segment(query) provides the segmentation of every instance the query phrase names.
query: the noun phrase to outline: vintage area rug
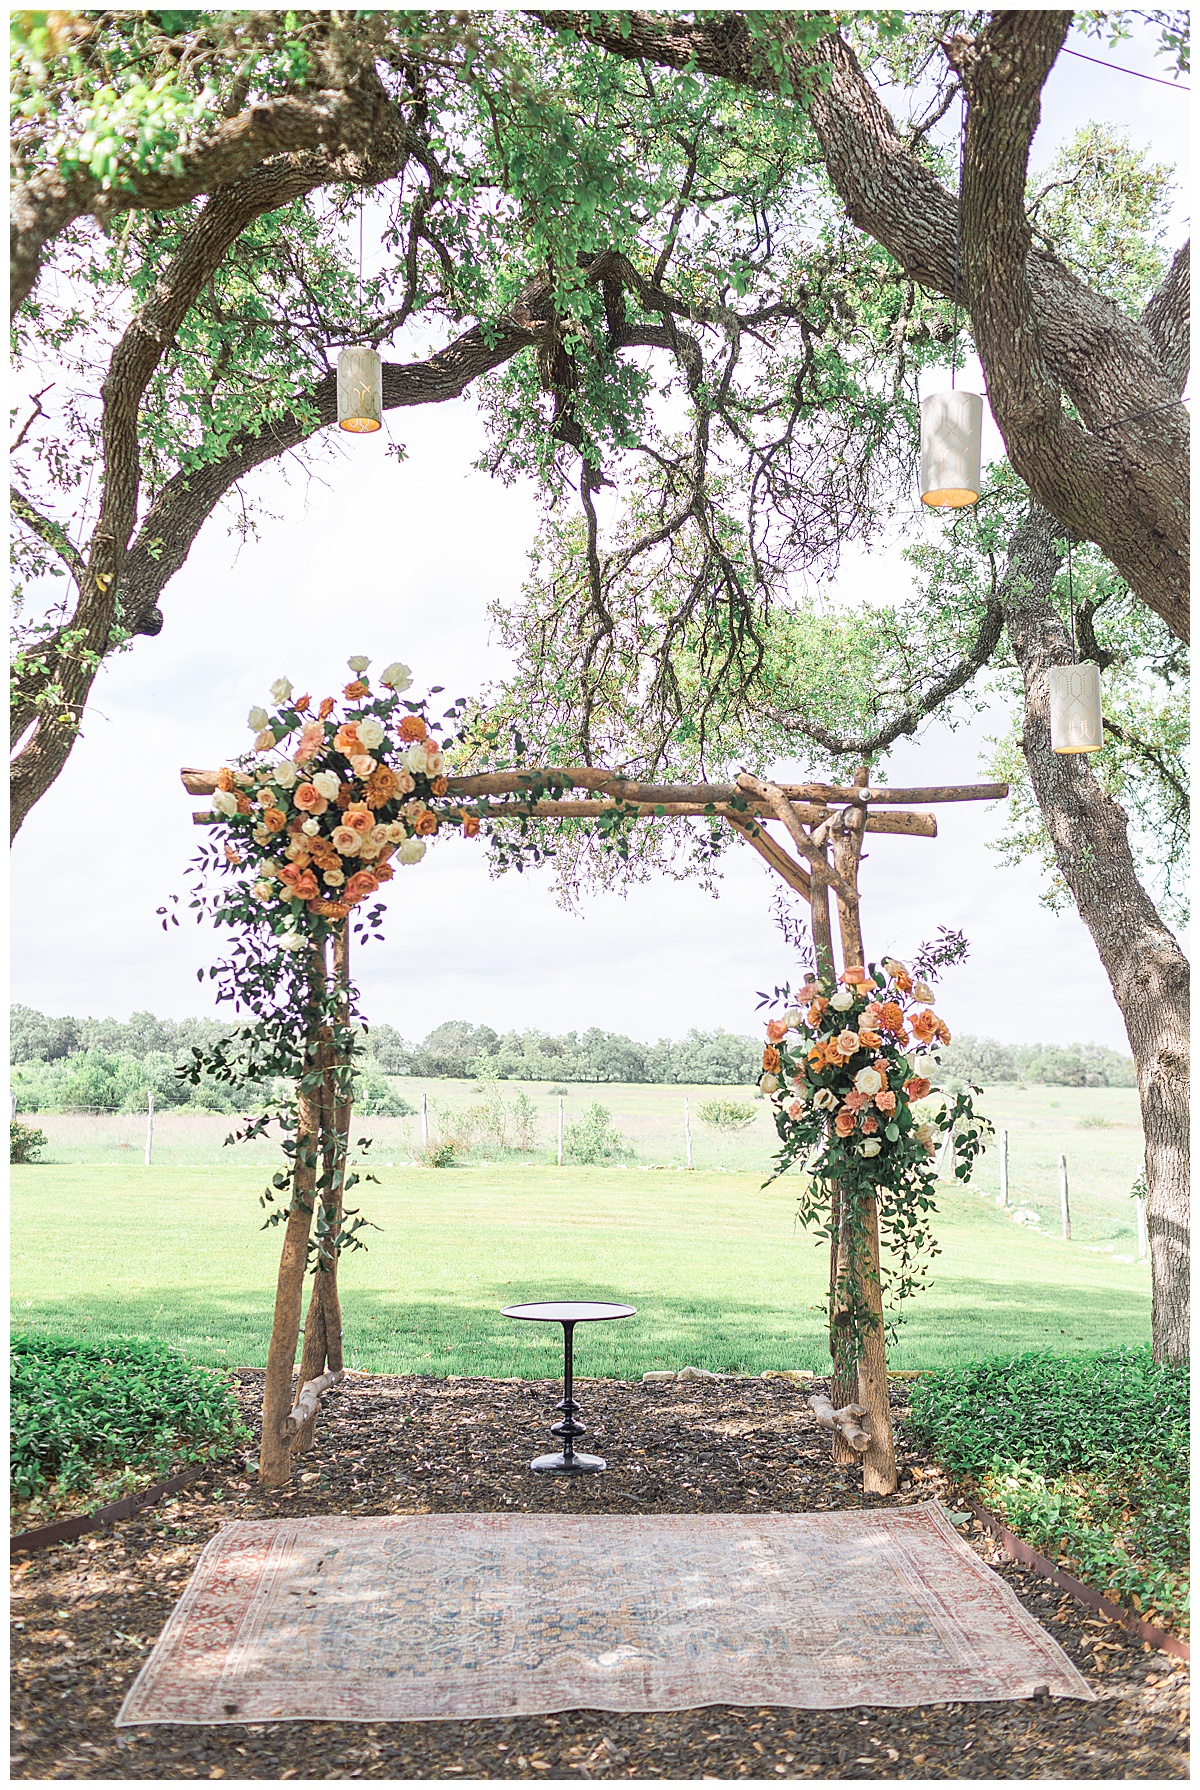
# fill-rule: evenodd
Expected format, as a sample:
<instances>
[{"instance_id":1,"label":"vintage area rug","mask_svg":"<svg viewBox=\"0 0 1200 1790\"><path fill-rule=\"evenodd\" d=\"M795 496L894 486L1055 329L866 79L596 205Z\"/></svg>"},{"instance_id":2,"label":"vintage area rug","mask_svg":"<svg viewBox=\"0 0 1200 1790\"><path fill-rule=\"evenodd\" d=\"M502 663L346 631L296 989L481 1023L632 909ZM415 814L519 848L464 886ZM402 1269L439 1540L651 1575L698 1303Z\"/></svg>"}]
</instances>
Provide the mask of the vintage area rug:
<instances>
[{"instance_id":1,"label":"vintage area rug","mask_svg":"<svg viewBox=\"0 0 1200 1790\"><path fill-rule=\"evenodd\" d=\"M1092 1693L1060 1648L956 1533L939 1506L932 1502L901 1509L795 1515L637 1516L460 1514L233 1522L214 1537L119 1713L118 1724L255 1722L273 1718L383 1720L514 1716L580 1708L659 1712L715 1704L834 1708L1023 1698L1044 1686L1053 1694L1089 1699Z\"/></svg>"}]
</instances>

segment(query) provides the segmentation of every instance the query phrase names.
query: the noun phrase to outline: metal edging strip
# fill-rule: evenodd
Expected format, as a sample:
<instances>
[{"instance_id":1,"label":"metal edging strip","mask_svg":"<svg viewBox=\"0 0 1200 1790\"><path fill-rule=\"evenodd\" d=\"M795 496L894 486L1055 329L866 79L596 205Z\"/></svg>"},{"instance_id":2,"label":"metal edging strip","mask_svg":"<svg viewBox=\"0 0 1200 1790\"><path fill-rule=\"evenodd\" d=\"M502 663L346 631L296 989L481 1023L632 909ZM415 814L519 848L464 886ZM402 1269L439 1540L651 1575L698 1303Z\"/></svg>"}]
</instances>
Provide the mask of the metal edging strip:
<instances>
[{"instance_id":1,"label":"metal edging strip","mask_svg":"<svg viewBox=\"0 0 1200 1790\"><path fill-rule=\"evenodd\" d=\"M1005 1527L998 1517L977 1502L968 1498L967 1503L984 1528L996 1537L1013 1560L1019 1564L1030 1567L1100 1615L1119 1624L1155 1648L1180 1659L1190 1662L1190 1647L1188 1642L1156 1627L1059 1569Z\"/></svg>"},{"instance_id":2,"label":"metal edging strip","mask_svg":"<svg viewBox=\"0 0 1200 1790\"><path fill-rule=\"evenodd\" d=\"M10 1556L42 1549L106 1527L156 1502L164 1496L182 1488L198 1479L211 1463L207 1463L187 1470L128 1498L91 1513L14 1535L10 1539Z\"/></svg>"}]
</instances>

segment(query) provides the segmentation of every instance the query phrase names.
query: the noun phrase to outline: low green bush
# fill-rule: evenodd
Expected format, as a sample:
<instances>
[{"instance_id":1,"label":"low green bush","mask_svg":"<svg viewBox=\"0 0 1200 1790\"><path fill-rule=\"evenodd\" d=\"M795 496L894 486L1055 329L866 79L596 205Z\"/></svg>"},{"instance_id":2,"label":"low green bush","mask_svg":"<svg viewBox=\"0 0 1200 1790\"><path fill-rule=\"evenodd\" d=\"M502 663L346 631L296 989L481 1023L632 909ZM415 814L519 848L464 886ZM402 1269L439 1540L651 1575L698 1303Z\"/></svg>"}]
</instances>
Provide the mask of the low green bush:
<instances>
[{"instance_id":1,"label":"low green bush","mask_svg":"<svg viewBox=\"0 0 1200 1790\"><path fill-rule=\"evenodd\" d=\"M1026 1540L1082 1580L1167 1627L1186 1627L1188 1604L1189 1487L1188 1458L1188 1368L1156 1366L1147 1347L1058 1355L1044 1351L972 1363L923 1378L913 1389L912 1428L948 1468Z\"/></svg>"},{"instance_id":2,"label":"low green bush","mask_svg":"<svg viewBox=\"0 0 1200 1790\"><path fill-rule=\"evenodd\" d=\"M737 1131L753 1123L757 1115L755 1107L750 1103L724 1099L713 1099L700 1104L697 1109L698 1115L702 1122L720 1131Z\"/></svg>"},{"instance_id":3,"label":"low green bush","mask_svg":"<svg viewBox=\"0 0 1200 1790\"><path fill-rule=\"evenodd\" d=\"M61 1494L87 1491L114 1471L161 1477L184 1462L219 1456L249 1437L226 1379L215 1370L195 1366L163 1344L122 1338L98 1344L41 1334L11 1338L11 1488L16 1499L32 1499L52 1483Z\"/></svg>"},{"instance_id":4,"label":"low green bush","mask_svg":"<svg viewBox=\"0 0 1200 1790\"><path fill-rule=\"evenodd\" d=\"M36 1163L40 1158L40 1153L47 1145L48 1141L44 1132L39 1129L30 1127L14 1119L10 1121L10 1164L25 1164Z\"/></svg>"},{"instance_id":5,"label":"low green bush","mask_svg":"<svg viewBox=\"0 0 1200 1790\"><path fill-rule=\"evenodd\" d=\"M564 1143L565 1161L582 1165L634 1161L635 1154L625 1138L613 1124L611 1111L597 1101L591 1105L579 1120L567 1126Z\"/></svg>"}]
</instances>

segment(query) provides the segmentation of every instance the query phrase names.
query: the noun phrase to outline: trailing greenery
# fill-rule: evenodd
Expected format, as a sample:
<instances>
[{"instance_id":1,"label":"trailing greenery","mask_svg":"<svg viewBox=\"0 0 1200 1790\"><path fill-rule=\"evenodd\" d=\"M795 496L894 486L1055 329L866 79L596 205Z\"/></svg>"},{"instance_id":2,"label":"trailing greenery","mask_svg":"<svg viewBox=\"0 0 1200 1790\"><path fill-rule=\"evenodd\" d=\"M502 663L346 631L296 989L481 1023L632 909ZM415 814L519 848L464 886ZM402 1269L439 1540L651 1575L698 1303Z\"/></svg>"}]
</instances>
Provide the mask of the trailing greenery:
<instances>
[{"instance_id":1,"label":"trailing greenery","mask_svg":"<svg viewBox=\"0 0 1200 1790\"><path fill-rule=\"evenodd\" d=\"M45 1493L52 1481L58 1493L78 1493L104 1486L105 1496L112 1492L112 1471L161 1477L184 1463L223 1455L250 1434L242 1425L229 1384L219 1372L190 1363L174 1350L156 1342L121 1339L87 1344L59 1335L15 1335L11 1343L11 1480L14 1497L24 1500Z\"/></svg>"},{"instance_id":2,"label":"trailing greenery","mask_svg":"<svg viewBox=\"0 0 1200 1790\"><path fill-rule=\"evenodd\" d=\"M1088 1584L1169 1628L1187 1625L1189 1542L1188 1368L1156 1366L1148 1348L1120 1348L1061 1356L1045 1351L990 1359L937 1373L914 1386L912 1424L918 1436L1024 1539Z\"/></svg>"}]
</instances>

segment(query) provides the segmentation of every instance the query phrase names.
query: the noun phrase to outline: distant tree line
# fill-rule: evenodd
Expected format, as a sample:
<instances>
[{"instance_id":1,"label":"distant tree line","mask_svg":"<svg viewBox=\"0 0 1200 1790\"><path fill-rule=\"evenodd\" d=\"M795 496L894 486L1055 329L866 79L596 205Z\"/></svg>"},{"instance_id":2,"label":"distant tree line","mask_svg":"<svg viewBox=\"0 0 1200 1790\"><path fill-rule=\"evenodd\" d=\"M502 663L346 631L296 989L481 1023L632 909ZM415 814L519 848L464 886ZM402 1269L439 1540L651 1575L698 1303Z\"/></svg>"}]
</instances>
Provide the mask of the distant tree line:
<instances>
[{"instance_id":1,"label":"distant tree line","mask_svg":"<svg viewBox=\"0 0 1200 1790\"><path fill-rule=\"evenodd\" d=\"M364 1037L357 1107L366 1116L402 1115L413 1109L387 1079L396 1076L573 1083L642 1083L745 1086L757 1080L762 1040L726 1032L690 1030L684 1039L647 1044L598 1028L556 1035L534 1029L501 1033L485 1025L453 1020L437 1026L419 1043L409 1043L389 1024L374 1025ZM266 1098L271 1090L245 1084L233 1087L202 1081L197 1088L178 1080L176 1069L191 1053L234 1031L234 1024L210 1019L162 1020L144 1011L124 1020L48 1016L19 1004L10 1009L10 1054L18 1109L26 1112L65 1110L143 1111L151 1091L157 1106L234 1112ZM988 1085L1003 1083L1088 1087L1135 1087L1132 1060L1106 1047L1089 1044L1015 1045L960 1034L943 1056L944 1080Z\"/></svg>"}]
</instances>

